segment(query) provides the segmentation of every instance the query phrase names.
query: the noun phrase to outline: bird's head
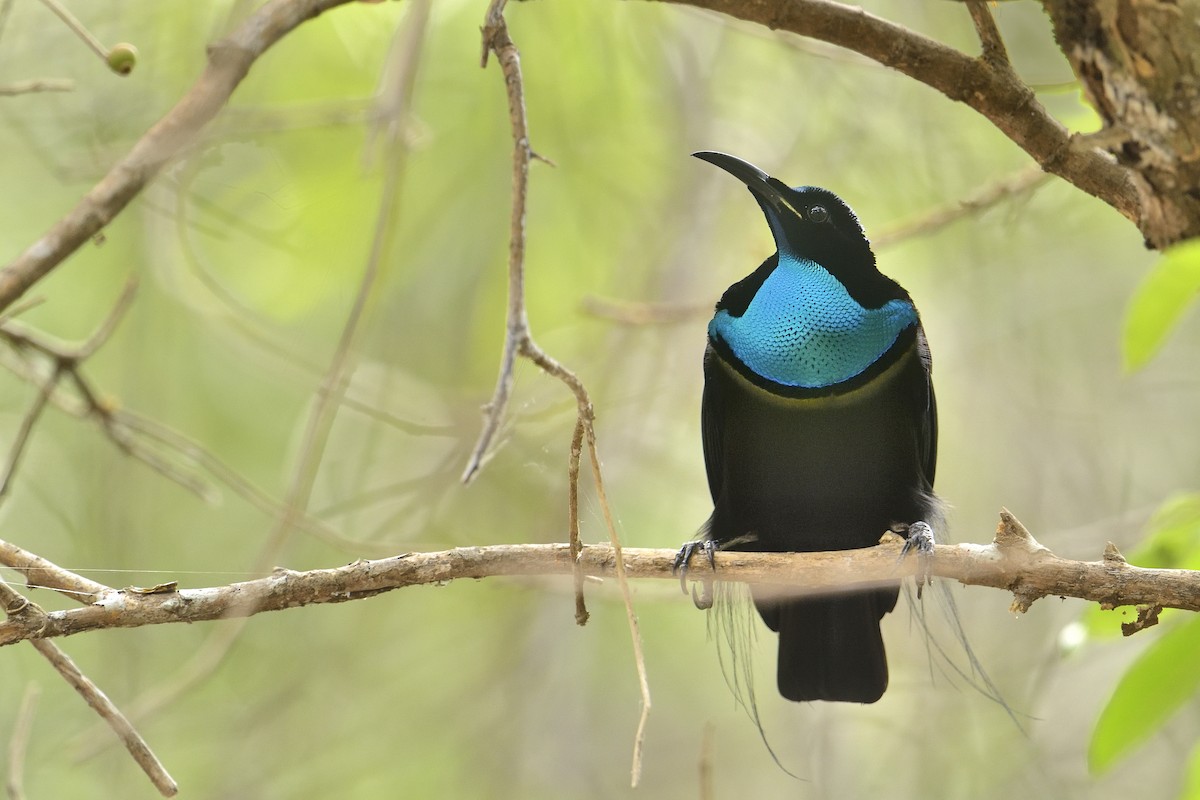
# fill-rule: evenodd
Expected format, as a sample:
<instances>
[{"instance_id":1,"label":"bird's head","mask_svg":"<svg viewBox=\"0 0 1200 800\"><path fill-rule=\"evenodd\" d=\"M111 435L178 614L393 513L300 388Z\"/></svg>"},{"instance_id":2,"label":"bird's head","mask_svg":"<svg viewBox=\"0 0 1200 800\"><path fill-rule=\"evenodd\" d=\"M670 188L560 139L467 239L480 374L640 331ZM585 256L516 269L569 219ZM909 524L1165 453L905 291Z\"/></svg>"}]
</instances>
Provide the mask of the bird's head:
<instances>
[{"instance_id":1,"label":"bird's head","mask_svg":"<svg viewBox=\"0 0 1200 800\"><path fill-rule=\"evenodd\" d=\"M822 188L808 186L790 187L746 161L724 153L700 150L692 155L719 167L740 180L747 186L763 210L771 229L780 255L809 260L819 264L840 280L860 301L875 293L882 277L876 268L875 259L862 227L851 208L834 193Z\"/></svg>"}]
</instances>

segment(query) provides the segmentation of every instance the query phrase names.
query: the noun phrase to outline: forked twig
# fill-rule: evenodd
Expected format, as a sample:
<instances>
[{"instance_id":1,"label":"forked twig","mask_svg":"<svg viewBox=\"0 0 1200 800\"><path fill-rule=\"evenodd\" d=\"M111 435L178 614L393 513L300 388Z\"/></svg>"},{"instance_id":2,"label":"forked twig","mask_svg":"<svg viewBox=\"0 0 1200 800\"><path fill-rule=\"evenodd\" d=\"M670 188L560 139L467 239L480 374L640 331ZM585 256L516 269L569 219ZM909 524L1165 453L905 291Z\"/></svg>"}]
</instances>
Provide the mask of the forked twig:
<instances>
[{"instance_id":1,"label":"forked twig","mask_svg":"<svg viewBox=\"0 0 1200 800\"><path fill-rule=\"evenodd\" d=\"M178 793L177 785L140 735L120 711L55 643L39 635L29 638L30 643L86 701L115 732L154 785L163 796L170 797ZM44 632L49 624L47 613L10 587L4 580L0 579L0 605L10 620L39 633ZM15 784L19 790L19 784L9 783L10 795ZM10 749L10 763L15 760Z\"/></svg>"},{"instance_id":2,"label":"forked twig","mask_svg":"<svg viewBox=\"0 0 1200 800\"><path fill-rule=\"evenodd\" d=\"M481 66L486 66L489 54L495 54L504 76L513 143L513 176L508 269L508 301L506 331L498 377L493 396L485 408L484 426L465 467L462 480L470 483L483 465L502 422L511 393L516 358L523 356L566 385L577 399L577 417L568 460L568 517L574 566L576 621L582 626L588 617L583 597L583 573L579 558L583 547L579 538L578 483L583 443L587 443L595 486L615 558L615 572L622 595L631 634L641 694L641 712L635 737L631 782L636 787L640 778L644 732L651 704L641 639L624 565L620 543L604 489L594 427L594 409L585 386L576 375L540 348L531 335L525 303L524 268L526 233L526 210L529 164L536 156L530 145L519 52L508 31L504 13L506 0L492 0L484 21Z\"/></svg>"},{"instance_id":3,"label":"forked twig","mask_svg":"<svg viewBox=\"0 0 1200 800\"><path fill-rule=\"evenodd\" d=\"M116 404L97 391L83 373L82 366L110 337L130 306L136 290L136 280L130 280L106 318L82 344L74 345L59 342L7 316L0 321L0 340L9 345L15 355L0 357L0 364L39 387L39 394L24 419L9 453L0 486L0 498L10 485L17 465L31 435L34 424L46 404L54 404L77 416L95 420L112 443L126 455L142 462L159 473L205 500L214 500L214 490L204 479L179 467L136 439L128 427L122 424ZM50 376L43 380L32 361L48 361ZM74 392L70 399L59 389L64 383L73 386Z\"/></svg>"},{"instance_id":4,"label":"forked twig","mask_svg":"<svg viewBox=\"0 0 1200 800\"><path fill-rule=\"evenodd\" d=\"M486 67L489 54L494 52L504 74L513 141L512 200L509 244L506 331L497 383L491 399L485 407L484 426L462 474L463 483L468 483L474 478L483 464L501 424L511 392L515 362L518 355L523 355L532 342L525 305L524 274L526 211L529 166L532 159L526 118L523 84L518 51L508 32L503 13L506 0L491 0L485 20L481 66Z\"/></svg>"}]
</instances>

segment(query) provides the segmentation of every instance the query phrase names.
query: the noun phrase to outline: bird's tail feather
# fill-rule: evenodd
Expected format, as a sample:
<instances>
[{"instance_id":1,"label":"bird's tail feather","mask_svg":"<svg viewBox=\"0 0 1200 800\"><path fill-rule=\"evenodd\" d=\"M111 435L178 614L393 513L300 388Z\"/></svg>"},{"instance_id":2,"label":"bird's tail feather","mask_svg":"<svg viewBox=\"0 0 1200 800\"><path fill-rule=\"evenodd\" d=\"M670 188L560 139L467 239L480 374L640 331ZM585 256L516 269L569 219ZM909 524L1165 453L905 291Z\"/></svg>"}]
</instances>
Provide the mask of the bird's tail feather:
<instances>
[{"instance_id":1,"label":"bird's tail feather","mask_svg":"<svg viewBox=\"0 0 1200 800\"><path fill-rule=\"evenodd\" d=\"M879 622L884 613L895 606L896 590L882 590L844 596L766 601L756 603L767 625L779 633L777 680L779 691L785 698L795 701L819 700L864 703L873 703L882 696L888 681L888 667Z\"/></svg>"},{"instance_id":2,"label":"bird's tail feather","mask_svg":"<svg viewBox=\"0 0 1200 800\"><path fill-rule=\"evenodd\" d=\"M784 773L798 780L805 780L784 766L768 740L757 706L753 670L753 652L758 628L754 613L749 590L746 584L717 581L714 585L715 601L707 616L709 637L717 640L718 658L722 673L737 703L752 721L773 761Z\"/></svg>"},{"instance_id":3,"label":"bird's tail feather","mask_svg":"<svg viewBox=\"0 0 1200 800\"><path fill-rule=\"evenodd\" d=\"M963 670L942 646L938 638L931 629L922 600L916 598L911 586L906 584L904 588L910 611L910 619L915 619L923 633L930 662L931 676L935 663L942 675L952 682L952 678L946 667L982 695L1000 706L1022 733L1026 732L1018 717L1029 715L1018 712L1010 706L982 665L970 644L960 619L957 604L946 581L935 581L937 603L954 639L960 646L967 661L967 668Z\"/></svg>"}]
</instances>

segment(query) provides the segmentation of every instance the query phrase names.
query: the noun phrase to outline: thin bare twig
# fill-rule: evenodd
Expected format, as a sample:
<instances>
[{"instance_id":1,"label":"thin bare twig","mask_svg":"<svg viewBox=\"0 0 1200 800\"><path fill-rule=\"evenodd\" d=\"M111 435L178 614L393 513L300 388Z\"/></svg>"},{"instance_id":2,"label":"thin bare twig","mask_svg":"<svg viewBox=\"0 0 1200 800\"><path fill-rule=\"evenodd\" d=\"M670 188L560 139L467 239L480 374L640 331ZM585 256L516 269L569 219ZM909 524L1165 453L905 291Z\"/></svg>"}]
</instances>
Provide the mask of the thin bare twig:
<instances>
[{"instance_id":1,"label":"thin bare twig","mask_svg":"<svg viewBox=\"0 0 1200 800\"><path fill-rule=\"evenodd\" d=\"M104 693L84 674L66 654L52 642L44 639L34 639L32 644L76 690L88 704L115 732L137 763L147 775L157 790L165 797L171 797L178 793L178 786L138 732L129 721Z\"/></svg>"},{"instance_id":2,"label":"thin bare twig","mask_svg":"<svg viewBox=\"0 0 1200 800\"><path fill-rule=\"evenodd\" d=\"M486 66L489 54L494 52L504 74L513 144L513 175L508 268L508 302L506 330L498 379L492 398L485 408L484 425L462 475L463 483L470 482L485 462L493 440L502 422L511 391L515 361L518 356L524 356L567 385L577 399L577 420L570 446L568 462L568 524L572 551L577 557L582 547L579 535L578 484L583 441L586 432L590 447L595 438L592 429L593 411L586 389L577 376L542 350L532 338L525 305L524 270L526 215L529 164L534 155L530 146L519 52L509 34L503 14L506 0L491 0L485 20L481 66ZM584 625L588 618L583 592L583 573L577 567L575 574L577 624Z\"/></svg>"},{"instance_id":3,"label":"thin bare twig","mask_svg":"<svg viewBox=\"0 0 1200 800\"><path fill-rule=\"evenodd\" d=\"M485 19L481 65L485 68L490 52L495 54L504 75L513 143L510 233L509 245L506 330L497 383L491 399L485 407L485 418L482 431L470 455L462 477L463 483L469 483L481 468L503 419L512 387L515 361L532 340L525 306L524 277L525 233L529 167L532 156L529 140L519 53L508 32L503 13L506 0L491 0Z\"/></svg>"},{"instance_id":4,"label":"thin bare twig","mask_svg":"<svg viewBox=\"0 0 1200 800\"><path fill-rule=\"evenodd\" d=\"M601 467L593 427L588 419L581 417L584 422L596 491L605 522L613 552L614 571L618 582L630 629L641 697L641 708L635 736L634 751L631 770L631 785L637 788L640 778L646 726L651 706L651 699L643 649L637 618L634 611L622 549L603 484Z\"/></svg>"},{"instance_id":5,"label":"thin bare twig","mask_svg":"<svg viewBox=\"0 0 1200 800\"><path fill-rule=\"evenodd\" d=\"M25 450L34 426L41 415L62 374L59 368L55 368L50 378L40 387L33 403L24 416L11 445L0 478L0 502L5 498L12 484L12 480Z\"/></svg>"},{"instance_id":6,"label":"thin bare twig","mask_svg":"<svg viewBox=\"0 0 1200 800\"><path fill-rule=\"evenodd\" d=\"M966 0L966 5L971 17L982 47L982 58L994 64L1009 65L1009 57L996 23L988 7L987 0Z\"/></svg>"},{"instance_id":7,"label":"thin bare twig","mask_svg":"<svg viewBox=\"0 0 1200 800\"><path fill-rule=\"evenodd\" d=\"M166 680L150 688L127 704L129 719L136 722L146 719L172 704L189 689L212 675L239 637L247 620L243 618L218 629L212 635L184 666ZM76 734L66 747L73 761L78 762L97 756L113 744L112 738L100 735L97 729L89 729Z\"/></svg>"},{"instance_id":8,"label":"thin bare twig","mask_svg":"<svg viewBox=\"0 0 1200 800\"><path fill-rule=\"evenodd\" d=\"M123 409L115 412L116 421L124 427L153 441L183 457L258 510L271 517L278 517L284 512L282 503L242 475L196 441L180 432L147 417ZM361 554L364 548L380 549L379 544L349 538L310 513L306 513L292 521L296 528L334 546Z\"/></svg>"},{"instance_id":9,"label":"thin bare twig","mask_svg":"<svg viewBox=\"0 0 1200 800\"><path fill-rule=\"evenodd\" d=\"M31 681L26 688L14 723L8 751L8 773L6 781L6 789L9 800L25 800L24 783L24 768L28 743L30 739L38 700L40 695L40 687Z\"/></svg>"},{"instance_id":10,"label":"thin bare twig","mask_svg":"<svg viewBox=\"0 0 1200 800\"><path fill-rule=\"evenodd\" d=\"M131 306L138 287L138 281L136 277L128 279L121 293L106 317L98 327L76 351L73 355L78 362L87 359L108 341Z\"/></svg>"},{"instance_id":11,"label":"thin bare twig","mask_svg":"<svg viewBox=\"0 0 1200 800\"><path fill-rule=\"evenodd\" d=\"M134 437L141 437L150 445L185 463L189 468L203 472L260 511L273 517L282 514L282 503L248 480L195 440L163 424L120 406L112 401L100 401L98 392L85 381L85 392L67 392L60 388L61 378L51 388L48 403L76 418L99 420L102 431L122 452L204 498L212 497L212 488L206 481L172 464L164 471L165 460ZM294 523L299 529L333 545L359 553L366 549L381 550L380 544L350 539L309 513ZM44 392L47 384L25 360L0 354L0 365L27 382L40 383ZM21 338L32 337L42 348L54 351L57 346L29 330L18 333ZM20 440L20 430L9 452L10 462ZM0 339L4 335L0 324Z\"/></svg>"},{"instance_id":12,"label":"thin bare twig","mask_svg":"<svg viewBox=\"0 0 1200 800\"><path fill-rule=\"evenodd\" d=\"M892 226L872 238L872 245L880 249L892 246L910 238L931 234L957 221L983 212L1008 199L1029 193L1050 181L1052 176L1036 165L1031 165L1013 174L983 187L977 191L951 204L925 212L913 220Z\"/></svg>"},{"instance_id":13,"label":"thin bare twig","mask_svg":"<svg viewBox=\"0 0 1200 800\"><path fill-rule=\"evenodd\" d=\"M64 6L57 0L42 0L43 4L59 17L62 22L102 60L107 60L108 54L108 48Z\"/></svg>"},{"instance_id":14,"label":"thin bare twig","mask_svg":"<svg viewBox=\"0 0 1200 800\"><path fill-rule=\"evenodd\" d=\"M489 53L494 53L504 76L513 144L513 175L508 272L508 305L506 331L498 380L491 400L485 408L485 423L463 473L462 482L470 482L482 465L502 421L511 391L516 357L523 356L565 384L577 399L577 419L568 457L568 513L575 584L575 619L581 626L587 620L580 555L578 500L578 479L582 443L586 441L592 465L593 479L614 553L617 580L621 590L632 641L641 695L641 711L635 737L630 783L636 788L640 778L645 728L650 708L650 695L641 638L625 571L621 546L604 488L594 426L594 409L585 386L574 373L543 351L532 338L526 310L524 287L524 266L526 231L526 207L530 161L537 157L530 145L519 52L508 31L504 11L507 0L491 0L485 17L481 66L486 66Z\"/></svg>"},{"instance_id":15,"label":"thin bare twig","mask_svg":"<svg viewBox=\"0 0 1200 800\"><path fill-rule=\"evenodd\" d=\"M578 416L572 437L568 465L568 525L571 554L575 564L573 575L575 606L575 621L580 626L584 626L589 618L584 595L584 573L579 558L583 547L581 537L579 511L579 471L585 431L583 418Z\"/></svg>"},{"instance_id":16,"label":"thin bare twig","mask_svg":"<svg viewBox=\"0 0 1200 800\"><path fill-rule=\"evenodd\" d=\"M693 321L712 314L715 302L636 302L589 296L584 298L581 305L584 314L630 326L667 325Z\"/></svg>"},{"instance_id":17,"label":"thin bare twig","mask_svg":"<svg viewBox=\"0 0 1200 800\"><path fill-rule=\"evenodd\" d=\"M49 78L24 81L0 85L0 96L15 96L34 93L57 92L66 92L71 91L75 88L74 81L67 79L58 79Z\"/></svg>"}]
</instances>

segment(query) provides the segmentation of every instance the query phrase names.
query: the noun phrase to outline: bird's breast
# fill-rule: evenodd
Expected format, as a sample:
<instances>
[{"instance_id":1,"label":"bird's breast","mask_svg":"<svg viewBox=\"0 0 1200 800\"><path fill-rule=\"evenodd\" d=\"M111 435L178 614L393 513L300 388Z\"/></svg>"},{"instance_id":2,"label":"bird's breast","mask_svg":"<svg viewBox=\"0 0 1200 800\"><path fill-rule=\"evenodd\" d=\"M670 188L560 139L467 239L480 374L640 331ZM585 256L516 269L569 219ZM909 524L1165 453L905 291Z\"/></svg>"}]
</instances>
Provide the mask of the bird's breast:
<instances>
[{"instance_id":1,"label":"bird's breast","mask_svg":"<svg viewBox=\"0 0 1200 800\"><path fill-rule=\"evenodd\" d=\"M719 309L708 327L711 339L723 341L742 364L763 378L783 386L814 389L835 386L865 372L892 348L903 331L918 324L917 312L908 299L892 299L877 308L865 308L855 300L837 278L815 262L780 255L779 265L766 279L740 317Z\"/></svg>"}]
</instances>

